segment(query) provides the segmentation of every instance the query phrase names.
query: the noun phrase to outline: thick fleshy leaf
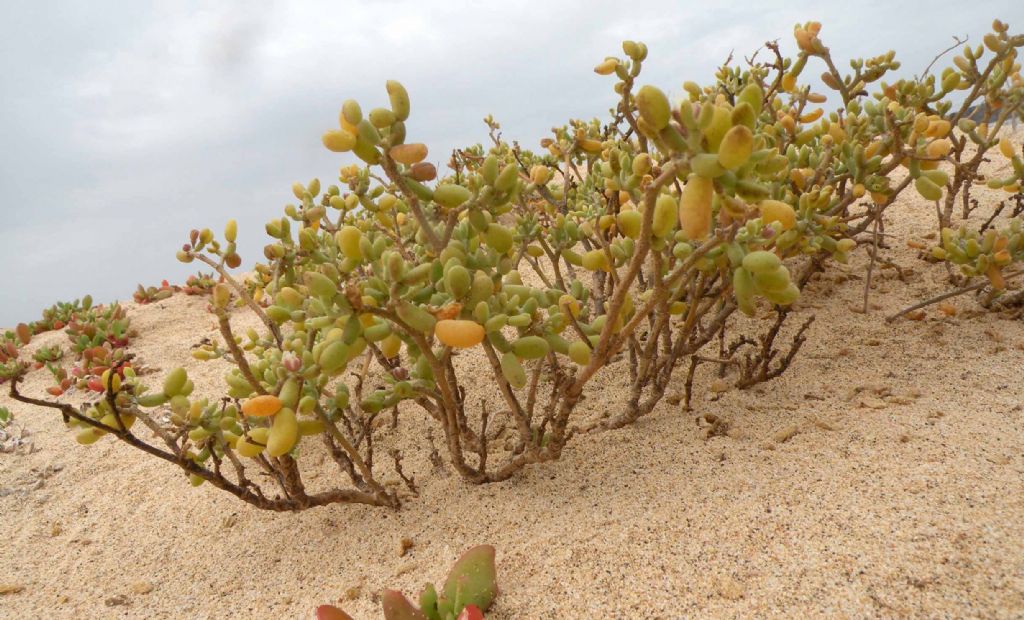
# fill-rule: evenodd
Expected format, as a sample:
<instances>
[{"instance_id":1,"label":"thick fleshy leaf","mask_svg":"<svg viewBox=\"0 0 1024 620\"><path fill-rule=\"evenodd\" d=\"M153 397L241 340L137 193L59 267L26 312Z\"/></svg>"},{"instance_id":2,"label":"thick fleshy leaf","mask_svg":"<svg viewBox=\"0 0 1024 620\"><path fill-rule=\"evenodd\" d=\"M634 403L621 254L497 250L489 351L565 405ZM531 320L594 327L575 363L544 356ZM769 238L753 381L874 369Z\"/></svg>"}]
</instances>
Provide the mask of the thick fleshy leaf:
<instances>
[{"instance_id":1,"label":"thick fleshy leaf","mask_svg":"<svg viewBox=\"0 0 1024 620\"><path fill-rule=\"evenodd\" d=\"M395 590L385 590L381 596L381 600L382 608L385 620L427 620L427 617L419 610L414 607L402 593Z\"/></svg>"},{"instance_id":2,"label":"thick fleshy leaf","mask_svg":"<svg viewBox=\"0 0 1024 620\"><path fill-rule=\"evenodd\" d=\"M420 608L423 614L430 620L442 620L441 616L438 610L438 597L433 583L427 583L420 595L419 600Z\"/></svg>"},{"instance_id":3,"label":"thick fleshy leaf","mask_svg":"<svg viewBox=\"0 0 1024 620\"><path fill-rule=\"evenodd\" d=\"M496 581L495 548L490 545L479 545L466 551L452 568L443 588L443 598L452 604L455 611L460 611L461 606L472 604L483 610L489 609L498 591Z\"/></svg>"},{"instance_id":4,"label":"thick fleshy leaf","mask_svg":"<svg viewBox=\"0 0 1024 620\"><path fill-rule=\"evenodd\" d=\"M353 620L349 615L342 610L332 605L328 605L324 604L316 608L315 615L316 620Z\"/></svg>"}]
</instances>

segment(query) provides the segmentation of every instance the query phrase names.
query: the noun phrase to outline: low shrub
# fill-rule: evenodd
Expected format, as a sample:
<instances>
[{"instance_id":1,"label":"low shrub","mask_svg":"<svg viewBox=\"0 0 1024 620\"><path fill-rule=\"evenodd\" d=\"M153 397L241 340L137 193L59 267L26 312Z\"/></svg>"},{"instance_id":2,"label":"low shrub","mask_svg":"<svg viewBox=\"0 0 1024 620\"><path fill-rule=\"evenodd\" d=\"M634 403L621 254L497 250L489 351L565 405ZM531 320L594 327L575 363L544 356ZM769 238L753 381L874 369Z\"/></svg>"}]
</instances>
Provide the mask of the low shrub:
<instances>
[{"instance_id":1,"label":"low shrub","mask_svg":"<svg viewBox=\"0 0 1024 620\"><path fill-rule=\"evenodd\" d=\"M953 102L954 91L1019 115L1023 90L1016 55L1024 36L1010 36L1001 21L984 41L997 61L981 62L982 51L966 51L938 76L883 81L899 65L893 52L850 62L851 72L841 74L820 37L820 24L811 22L795 28L799 55L786 59L772 42L744 66L723 65L710 87L686 81L681 102L638 80L648 52L643 43L625 41L622 55L606 57L594 71L613 80L618 102L605 122L572 120L554 130L535 153L503 138L499 123L487 118L490 142L455 151L444 173L428 162L428 147L406 134L411 99L399 82L386 82L388 106L365 110L356 100L343 102L337 126L323 133L322 144L332 152L353 153L365 165L342 165L338 184L294 183L295 203L265 225L269 240L252 277L238 281L237 225L231 220L220 238L209 229L194 230L176 257L212 268L211 305L223 338L194 351L195 358L228 363L224 391L200 396L183 368L173 369L158 388L146 386L117 352L131 333L117 305L69 318L69 334L77 352L97 351L90 387L100 396L80 408L25 396L16 389L24 366L7 362L14 399L60 410L82 444L109 435L183 468L194 484L208 482L260 508L292 511L341 501L398 507L399 491L382 481L374 443L395 428L377 424L386 411L395 422L418 411L441 432L448 461L463 478L475 484L505 480L528 465L559 459L570 441L593 430L622 427L651 411L662 400L679 364L689 360L687 394L697 363L731 361L699 354L711 342L738 364L737 386L748 387L784 372L805 339L806 320L786 348L775 341L804 285L831 261L845 262L870 228L875 241L883 213L907 187L936 202L978 180L961 161L968 140L990 148L996 137L971 124ZM995 283L1013 238L990 232L976 239L966 232L962 242L972 268ZM299 461L311 441L322 442L347 481L316 494L306 490ZM612 378L625 378L629 388L608 419L582 418L577 410L588 389ZM812 61L824 67L822 78L838 105L798 81ZM237 335L230 314L235 306L246 306L263 325ZM412 492L416 483L401 470L402 454L390 452L393 470ZM470 399L469 382L490 390ZM948 256L962 241L946 234ZM146 437L131 430L138 420L151 431ZM938 165L955 163L952 177Z\"/></svg>"}]
</instances>

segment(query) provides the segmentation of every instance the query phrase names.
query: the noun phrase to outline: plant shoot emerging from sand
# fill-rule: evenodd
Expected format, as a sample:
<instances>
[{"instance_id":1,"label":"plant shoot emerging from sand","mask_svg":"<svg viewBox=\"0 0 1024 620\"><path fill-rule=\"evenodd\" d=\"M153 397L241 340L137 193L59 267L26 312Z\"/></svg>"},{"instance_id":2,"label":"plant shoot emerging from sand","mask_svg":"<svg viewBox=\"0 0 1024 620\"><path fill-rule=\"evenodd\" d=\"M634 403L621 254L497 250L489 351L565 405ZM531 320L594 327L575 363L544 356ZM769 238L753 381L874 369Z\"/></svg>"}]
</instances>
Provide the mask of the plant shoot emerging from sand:
<instances>
[{"instance_id":1,"label":"plant shoot emerging from sand","mask_svg":"<svg viewBox=\"0 0 1024 620\"><path fill-rule=\"evenodd\" d=\"M380 597L384 620L483 620L483 613L489 609L498 593L496 577L495 550L492 545L478 545L467 550L452 567L439 593L431 582L425 586L418 599L419 607L415 606L398 590L384 590ZM352 620L344 611L332 605L322 605L316 609L316 620Z\"/></svg>"}]
</instances>

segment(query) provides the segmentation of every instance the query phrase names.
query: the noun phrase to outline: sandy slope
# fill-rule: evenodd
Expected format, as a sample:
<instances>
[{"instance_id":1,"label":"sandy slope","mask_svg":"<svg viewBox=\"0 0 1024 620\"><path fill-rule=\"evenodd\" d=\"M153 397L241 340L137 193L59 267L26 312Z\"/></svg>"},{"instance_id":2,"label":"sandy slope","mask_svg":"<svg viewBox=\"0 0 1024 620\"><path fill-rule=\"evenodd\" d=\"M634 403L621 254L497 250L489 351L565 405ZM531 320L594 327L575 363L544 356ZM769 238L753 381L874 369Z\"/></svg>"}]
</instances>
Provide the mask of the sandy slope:
<instances>
[{"instance_id":1,"label":"sandy slope","mask_svg":"<svg viewBox=\"0 0 1024 620\"><path fill-rule=\"evenodd\" d=\"M421 484L421 495L399 511L340 505L296 514L261 513L208 486L193 490L177 470L106 439L91 447L78 446L51 412L36 411L0 398L32 432L37 451L28 456L0 455L0 488L15 491L0 498L6 537L0 555L0 583L20 585L23 591L0 596L0 618L305 618L318 603L353 597L344 604L358 618L379 618L373 593L386 586L416 592L425 580L439 580L460 549L483 541L497 545L502 592L491 618L862 617L1021 617L1024 613L1024 430L1021 418L1024 324L998 314L946 317L932 308L924 321L885 324L883 315L946 288L942 268L926 265L901 243L884 252L909 274L907 285L895 280L895 270L877 271L870 314L851 313L862 293L863 253L848 266L837 266L806 290L798 317L817 314L806 348L785 376L748 392L728 391L716 401L705 396L712 371L703 372L693 413L665 402L633 428L581 438L558 463L535 466L506 483L474 488L451 473L434 475L422 437L422 415L411 410L403 414L405 465ZM135 350L155 368L189 365L201 393L213 394L224 365L192 362L187 346L215 333L214 322L197 299L179 296L130 312L142 334ZM931 206L907 199L887 231L921 240L933 224ZM599 415L620 388L613 369L583 409ZM709 411L730 420L730 434L706 440L694 417ZM316 486L337 474L321 457ZM40 394L45 373L34 373L25 389ZM782 443L774 436L794 423L799 433ZM403 536L416 543L404 558L397 551ZM961 311L978 308L970 297L954 300ZM47 334L38 343L62 342L63 334Z\"/></svg>"}]
</instances>

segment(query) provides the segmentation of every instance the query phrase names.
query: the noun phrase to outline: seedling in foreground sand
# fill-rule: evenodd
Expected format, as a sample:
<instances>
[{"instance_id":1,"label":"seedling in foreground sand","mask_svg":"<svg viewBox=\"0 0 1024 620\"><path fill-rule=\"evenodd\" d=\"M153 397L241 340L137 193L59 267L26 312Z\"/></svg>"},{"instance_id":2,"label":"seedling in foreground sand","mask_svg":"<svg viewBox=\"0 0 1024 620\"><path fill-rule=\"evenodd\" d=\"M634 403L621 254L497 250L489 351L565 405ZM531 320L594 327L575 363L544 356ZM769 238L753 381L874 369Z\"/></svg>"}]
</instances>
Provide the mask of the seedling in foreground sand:
<instances>
[{"instance_id":1,"label":"seedling in foreground sand","mask_svg":"<svg viewBox=\"0 0 1024 620\"><path fill-rule=\"evenodd\" d=\"M489 545L479 545L466 551L453 566L440 592L429 582L419 596L419 607L414 606L400 591L386 590L380 595L384 620L483 620L483 615L491 606L498 593L496 580L495 549ZM331 605L322 605L316 609L316 620L352 620L344 611Z\"/></svg>"}]
</instances>

